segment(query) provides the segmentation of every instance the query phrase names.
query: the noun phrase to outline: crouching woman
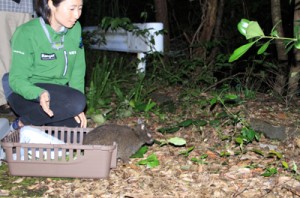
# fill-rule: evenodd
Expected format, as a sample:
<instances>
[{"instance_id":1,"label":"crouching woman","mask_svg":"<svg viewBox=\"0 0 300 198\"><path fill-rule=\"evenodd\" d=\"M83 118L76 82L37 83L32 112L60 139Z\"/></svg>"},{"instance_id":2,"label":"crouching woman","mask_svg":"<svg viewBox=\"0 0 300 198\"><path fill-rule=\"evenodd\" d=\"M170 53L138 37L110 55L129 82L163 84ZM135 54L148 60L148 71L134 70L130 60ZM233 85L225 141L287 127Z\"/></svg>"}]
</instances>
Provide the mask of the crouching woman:
<instances>
[{"instance_id":1,"label":"crouching woman","mask_svg":"<svg viewBox=\"0 0 300 198\"><path fill-rule=\"evenodd\" d=\"M78 21L82 11L83 0L37 0L37 12L40 18L36 18L20 26L13 35L12 42L12 59L11 68L9 74L4 76L3 81L7 78L9 83L3 84L8 102L18 117L12 124L13 129L18 129L24 125L82 127L86 127L87 121L84 111L86 104L86 99L84 93L85 59L81 36L81 27Z\"/></svg>"}]
</instances>

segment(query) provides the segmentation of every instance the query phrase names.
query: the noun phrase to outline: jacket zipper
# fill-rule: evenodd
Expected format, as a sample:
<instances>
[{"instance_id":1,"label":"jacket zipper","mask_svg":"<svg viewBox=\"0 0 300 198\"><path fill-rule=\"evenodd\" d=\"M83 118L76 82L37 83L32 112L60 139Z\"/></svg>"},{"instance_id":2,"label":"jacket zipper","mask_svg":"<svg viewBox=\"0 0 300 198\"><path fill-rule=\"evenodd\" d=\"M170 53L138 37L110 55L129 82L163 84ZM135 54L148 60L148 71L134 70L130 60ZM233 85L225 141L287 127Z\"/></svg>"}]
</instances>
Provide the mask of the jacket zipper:
<instances>
[{"instance_id":1,"label":"jacket zipper","mask_svg":"<svg viewBox=\"0 0 300 198\"><path fill-rule=\"evenodd\" d=\"M67 52L68 51L64 50L65 64L63 75L64 77L66 75L68 67L68 59Z\"/></svg>"}]
</instances>

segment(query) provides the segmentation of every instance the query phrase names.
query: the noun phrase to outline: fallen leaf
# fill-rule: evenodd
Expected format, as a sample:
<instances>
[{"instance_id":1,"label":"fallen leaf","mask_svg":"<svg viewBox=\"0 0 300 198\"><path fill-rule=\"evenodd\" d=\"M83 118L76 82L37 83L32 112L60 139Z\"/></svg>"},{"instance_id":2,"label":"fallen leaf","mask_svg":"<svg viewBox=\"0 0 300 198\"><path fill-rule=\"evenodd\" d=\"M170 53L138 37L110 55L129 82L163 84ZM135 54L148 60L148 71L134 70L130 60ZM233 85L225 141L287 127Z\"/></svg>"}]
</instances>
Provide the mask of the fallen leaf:
<instances>
[{"instance_id":1,"label":"fallen leaf","mask_svg":"<svg viewBox=\"0 0 300 198\"><path fill-rule=\"evenodd\" d=\"M27 189L31 190L36 189L41 185L39 184L33 184L35 185L28 186Z\"/></svg>"},{"instance_id":2,"label":"fallen leaf","mask_svg":"<svg viewBox=\"0 0 300 198\"><path fill-rule=\"evenodd\" d=\"M12 183L16 183L16 184L20 183L24 180L23 176L22 178L18 178L18 179L12 182Z\"/></svg>"},{"instance_id":3,"label":"fallen leaf","mask_svg":"<svg viewBox=\"0 0 300 198\"><path fill-rule=\"evenodd\" d=\"M263 173L263 169L261 168L254 168L256 169L251 169L251 172L256 174L260 174Z\"/></svg>"},{"instance_id":4,"label":"fallen leaf","mask_svg":"<svg viewBox=\"0 0 300 198\"><path fill-rule=\"evenodd\" d=\"M5 190L1 190L0 188L0 196L9 196L9 192L11 191Z\"/></svg>"},{"instance_id":5,"label":"fallen leaf","mask_svg":"<svg viewBox=\"0 0 300 198\"><path fill-rule=\"evenodd\" d=\"M207 157L211 159L216 159L217 157L217 155L213 152L209 150L205 153L209 156Z\"/></svg>"},{"instance_id":6,"label":"fallen leaf","mask_svg":"<svg viewBox=\"0 0 300 198\"><path fill-rule=\"evenodd\" d=\"M277 116L279 119L286 120L287 118L286 114L284 113L278 113Z\"/></svg>"}]
</instances>

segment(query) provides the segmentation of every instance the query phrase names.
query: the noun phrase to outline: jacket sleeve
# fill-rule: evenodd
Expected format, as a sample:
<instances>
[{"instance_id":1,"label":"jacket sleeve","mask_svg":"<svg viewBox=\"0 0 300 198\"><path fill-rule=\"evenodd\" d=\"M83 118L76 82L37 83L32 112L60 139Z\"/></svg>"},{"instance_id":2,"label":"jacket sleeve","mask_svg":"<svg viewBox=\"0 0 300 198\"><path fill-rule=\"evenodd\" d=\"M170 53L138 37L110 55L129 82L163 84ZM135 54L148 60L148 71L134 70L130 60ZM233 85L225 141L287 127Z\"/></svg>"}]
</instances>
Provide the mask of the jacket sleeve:
<instances>
[{"instance_id":1,"label":"jacket sleeve","mask_svg":"<svg viewBox=\"0 0 300 198\"><path fill-rule=\"evenodd\" d=\"M22 96L26 99L30 100L37 99L44 90L38 87L31 83L29 79L31 78L33 69L34 69L33 65L34 59L33 44L29 32L19 27L15 32L12 39L11 43L12 53L12 59L9 77L9 82L10 86L14 92Z\"/></svg>"},{"instance_id":2,"label":"jacket sleeve","mask_svg":"<svg viewBox=\"0 0 300 198\"><path fill-rule=\"evenodd\" d=\"M75 27L76 28L75 43L76 44L77 44L76 58L71 76L69 83L69 86L82 92L83 93L84 93L85 85L85 74L86 70L85 53L82 39L81 35L82 33L81 26L79 22L78 21Z\"/></svg>"}]
</instances>

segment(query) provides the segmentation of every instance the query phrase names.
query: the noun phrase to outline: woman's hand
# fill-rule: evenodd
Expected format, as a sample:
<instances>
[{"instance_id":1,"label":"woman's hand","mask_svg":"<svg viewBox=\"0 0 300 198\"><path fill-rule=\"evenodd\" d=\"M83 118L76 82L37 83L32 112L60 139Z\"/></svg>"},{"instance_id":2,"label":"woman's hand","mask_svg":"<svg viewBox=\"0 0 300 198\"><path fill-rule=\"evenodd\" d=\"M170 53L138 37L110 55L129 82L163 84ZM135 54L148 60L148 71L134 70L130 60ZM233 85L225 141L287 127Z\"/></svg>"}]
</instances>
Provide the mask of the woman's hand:
<instances>
[{"instance_id":1,"label":"woman's hand","mask_svg":"<svg viewBox=\"0 0 300 198\"><path fill-rule=\"evenodd\" d=\"M75 119L77 123L80 123L80 127L82 128L86 128L87 126L87 120L85 115L84 112L81 112L79 115L75 116Z\"/></svg>"},{"instance_id":2,"label":"woman's hand","mask_svg":"<svg viewBox=\"0 0 300 198\"><path fill-rule=\"evenodd\" d=\"M44 91L40 96L40 104L45 113L49 115L49 117L52 117L54 114L52 110L50 108L50 97L48 92L46 91Z\"/></svg>"}]
</instances>

